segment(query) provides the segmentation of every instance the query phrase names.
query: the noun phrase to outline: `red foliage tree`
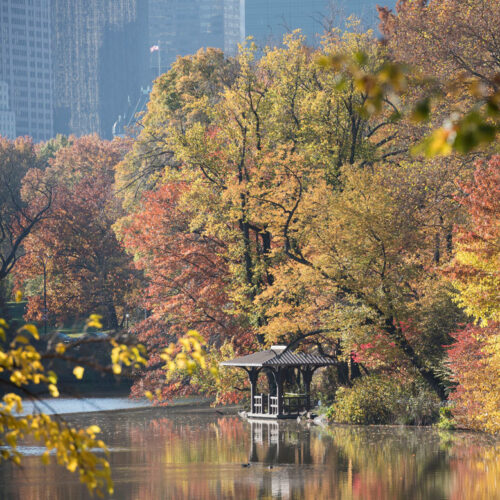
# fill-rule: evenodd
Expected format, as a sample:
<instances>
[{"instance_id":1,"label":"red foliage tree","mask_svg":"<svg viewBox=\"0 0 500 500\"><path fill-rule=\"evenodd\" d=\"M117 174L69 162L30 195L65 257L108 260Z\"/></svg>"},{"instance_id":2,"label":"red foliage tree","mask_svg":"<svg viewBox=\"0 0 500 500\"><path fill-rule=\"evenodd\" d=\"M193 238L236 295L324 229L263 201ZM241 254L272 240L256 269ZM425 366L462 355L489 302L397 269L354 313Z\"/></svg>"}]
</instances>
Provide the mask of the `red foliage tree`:
<instances>
[{"instance_id":1,"label":"red foliage tree","mask_svg":"<svg viewBox=\"0 0 500 500\"><path fill-rule=\"evenodd\" d=\"M459 201L467 208L470 218L469 225L457 228L457 247L454 260L447 270L448 276L452 279L457 291L457 301L482 327L470 325L455 335L456 342L449 350L448 354L451 367L458 385L451 398L455 403L454 413L460 423L469 427L495 432L500 432L500 248L500 158L498 154L487 162L480 162L477 167L473 182L463 185L464 194Z\"/></svg>"},{"instance_id":2,"label":"red foliage tree","mask_svg":"<svg viewBox=\"0 0 500 500\"><path fill-rule=\"evenodd\" d=\"M500 412L499 407L500 399L498 390L500 370L499 325L492 323L483 328L473 325L468 325L454 335L456 341L448 350L449 365L454 375L457 386L454 392L450 396L450 400L454 402L453 413L459 424L472 428L497 432L500 428L499 416Z\"/></svg>"},{"instance_id":3,"label":"red foliage tree","mask_svg":"<svg viewBox=\"0 0 500 500\"><path fill-rule=\"evenodd\" d=\"M211 348L216 348L229 338L240 348L253 342L247 327L231 314L225 289L229 275L227 264L222 255L225 249L224 242L208 237L190 229L191 215L186 207L179 206L178 201L182 192L190 187L184 183L167 183L144 196L140 210L123 223L121 230L126 248L136 256L135 265L143 271L150 282L140 305L150 311L151 316L136 327L139 340L147 346L149 351L154 352L174 341L189 328L195 329L206 338ZM159 357L152 354L148 368L134 388L139 392L145 388L158 388L158 382L165 377L160 369L162 362ZM164 397L188 393L194 389L181 381L162 387Z\"/></svg>"}]
</instances>

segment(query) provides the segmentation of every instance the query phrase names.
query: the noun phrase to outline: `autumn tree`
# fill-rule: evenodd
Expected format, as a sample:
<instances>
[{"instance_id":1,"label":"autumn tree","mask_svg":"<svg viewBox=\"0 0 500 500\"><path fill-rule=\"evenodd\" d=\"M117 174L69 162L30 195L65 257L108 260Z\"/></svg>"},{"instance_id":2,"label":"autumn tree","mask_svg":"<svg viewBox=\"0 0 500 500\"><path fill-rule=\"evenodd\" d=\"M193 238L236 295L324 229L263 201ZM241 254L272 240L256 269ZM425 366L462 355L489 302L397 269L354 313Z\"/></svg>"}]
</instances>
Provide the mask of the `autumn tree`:
<instances>
[{"instance_id":1,"label":"autumn tree","mask_svg":"<svg viewBox=\"0 0 500 500\"><path fill-rule=\"evenodd\" d=\"M258 291L274 280L268 269L272 262L273 233L267 228L274 215L281 221L291 215L280 212L279 199L274 205L267 203L265 189L273 197L273 189L283 180L283 191L278 196L286 196L285 190L297 190L296 176L301 162L303 170L299 175L305 177L309 168L311 180L317 175L325 177L333 184L337 182L339 165L365 159L370 160L378 153L382 156L392 155L390 141L372 141L372 135L389 123L368 124L357 110L365 97L348 83L338 86L338 77L317 71L315 53L305 46L303 38L296 34L286 38L284 47L271 50L258 62L254 60L254 48L243 49L239 58L240 71L236 81L207 112L212 118L211 124L197 123L185 130L177 131L172 137L173 149L182 165L180 172L168 171L170 176L190 179L192 187L186 194L184 203L208 208L196 214L193 222L200 230L231 244L226 256L230 259L230 298L254 326L261 326L265 320L252 305ZM355 50L363 46L370 47L370 36L342 37L337 33L328 37L326 50ZM263 219L262 206L273 207L272 214ZM373 64L377 64L378 53L373 53ZM294 198L285 210L293 210Z\"/></svg>"},{"instance_id":2,"label":"autumn tree","mask_svg":"<svg viewBox=\"0 0 500 500\"><path fill-rule=\"evenodd\" d=\"M239 71L236 80L214 99L199 99L185 108L186 115L198 109L196 116L203 117L180 126L168 106L168 90L175 80L175 72L163 78L153 95L149 113L145 117L144 140L162 131L161 140L151 154L167 149L175 153L176 164L167 166L155 179L166 188L157 187L154 194L144 196L140 225L125 224L132 232L124 242L145 263L162 245L152 244L140 228L149 227L148 233L161 235L167 230L157 214L173 203L160 197L176 188L175 205L187 219L179 225L179 214L164 223L171 224L170 241L210 242L217 258L204 258L211 267L221 258L217 271L223 270L218 286L223 287L224 312L234 316L260 339L290 341L321 332L328 332L326 348L338 355L337 344L346 342L331 321L335 304L345 319L352 313L352 323L362 330L381 328L397 341L402 351L442 395L439 382L401 332L399 322L408 317L408 311L394 313L391 309L398 299L380 293L380 269L373 269L374 282L366 281L364 291L354 286L356 279L363 280L361 256L356 248L358 234L353 230L359 222L347 219L352 212L350 205L332 215L343 191L350 193L355 205L357 175L364 174L363 189L371 190L376 185L384 202L380 207L379 221L385 221L384 209L396 213L387 190L398 168L389 166L384 173L371 176L368 166L397 157L403 153L394 143L394 128L389 116L395 110L390 102L385 116L383 112L373 119L365 117L361 108L368 96L356 87L348 74L324 72L317 64L319 53L307 48L299 34L286 37L284 47L269 49L260 61L255 61L253 47L243 49L238 60ZM182 263L160 255L156 256L153 270L168 262L167 273L154 273L155 297L164 297L164 304L179 305L179 286L173 294L169 283L177 284L199 265L191 258ZM369 36L334 33L325 38L324 52L329 53L365 51L371 55L363 62L367 68L384 64L384 54ZM350 276L324 242L339 219L345 219L344 227L353 245L344 248L346 259L359 268ZM408 242L397 239L397 229L414 226L401 220L391 230L391 218L382 231L394 242L393 257L399 259L398 251ZM203 317L203 311L194 309L199 294L190 286L181 291L190 306L190 322ZM152 307L169 322L176 307L162 306L158 299ZM126 174L143 160L136 148L124 164ZM381 249L387 242L373 240L372 266L382 257ZM279 292L278 282L284 274L290 275L291 293ZM397 294L398 274L404 267L402 258L394 268L392 292ZM296 311L286 322L280 308ZM372 239L370 223L367 219L364 238ZM347 169L356 179L348 188ZM412 213L410 207L403 207L410 220ZM348 357L350 343L341 348ZM278 324L283 328L278 332L271 327ZM427 241L427 231L422 227L423 238ZM420 202L415 187L415 205ZM176 250L165 254L184 255ZM196 62L203 54L191 58ZM296 292L299 283L305 287Z\"/></svg>"},{"instance_id":3,"label":"autumn tree","mask_svg":"<svg viewBox=\"0 0 500 500\"><path fill-rule=\"evenodd\" d=\"M431 126L420 126L420 134L429 133L432 127L437 127L427 145L427 154L449 153L452 149L463 153L486 147L494 141L500 131L500 48L497 42L498 20L500 13L500 4L495 0L463 0L428 1L398 0L395 13L386 8L379 8L381 22L380 27L392 59L397 63L403 63L411 66L413 84L407 97L417 103L416 114L429 116ZM475 160L470 154L469 159Z\"/></svg>"},{"instance_id":4,"label":"autumn tree","mask_svg":"<svg viewBox=\"0 0 500 500\"><path fill-rule=\"evenodd\" d=\"M141 132L132 145L132 150L118 168L116 178L117 188L121 195L126 208L131 211L134 203L140 201L142 191L153 190L161 180L163 171L167 168L178 169L179 163L172 149L172 131L182 132L198 122L206 124L212 120L206 106L215 104L226 89L232 85L237 73L237 62L233 59L225 57L221 50L210 48L199 50L195 55L179 58L172 65L171 70L162 75L155 81L148 104L148 110L141 122Z\"/></svg>"},{"instance_id":5,"label":"autumn tree","mask_svg":"<svg viewBox=\"0 0 500 500\"><path fill-rule=\"evenodd\" d=\"M409 63L425 72L438 77L442 84L463 72L469 77L479 78L486 85L496 87L495 75L500 72L500 50L496 38L498 29L497 22L500 15L500 6L497 1L485 0L448 0L437 2L425 0L398 0L395 13L386 8L378 8L381 21L380 29L387 39L396 60Z\"/></svg>"},{"instance_id":6,"label":"autumn tree","mask_svg":"<svg viewBox=\"0 0 500 500\"><path fill-rule=\"evenodd\" d=\"M0 137L0 280L5 279L13 269L23 252L23 245L27 237L46 219L53 200L52 186L50 181L43 176L44 163L38 158L33 144L29 139L19 138L13 141ZM37 201L36 205L30 203L35 197Z\"/></svg>"},{"instance_id":7,"label":"autumn tree","mask_svg":"<svg viewBox=\"0 0 500 500\"><path fill-rule=\"evenodd\" d=\"M43 175L45 180L54 184L54 198L50 216L25 240L25 253L17 278L29 291L28 317L40 320L45 313L43 299L46 299L51 318L57 321L98 313L102 314L107 328L116 329L123 323L127 308L127 297L134 291L138 276L133 270L130 257L126 255L115 235L112 226L122 212L113 190L114 166L123 158L124 148L120 143L103 141L94 136L71 140L71 145L58 150ZM33 196L32 207L41 202L39 197ZM46 298L43 290L44 280Z\"/></svg>"},{"instance_id":8,"label":"autumn tree","mask_svg":"<svg viewBox=\"0 0 500 500\"><path fill-rule=\"evenodd\" d=\"M480 162L475 172L473 181L462 185L463 192L459 199L461 203L469 212L470 218L469 224L460 226L457 231L456 238L457 244L454 261L448 271L449 275L458 291L457 300L467 313L483 324L500 321L500 175L500 156L496 155L487 162Z\"/></svg>"},{"instance_id":9,"label":"autumn tree","mask_svg":"<svg viewBox=\"0 0 500 500\"><path fill-rule=\"evenodd\" d=\"M491 322L486 326L469 325L453 334L454 342L449 348L448 353L449 365L452 370L456 387L450 396L454 418L460 426L495 433L500 432L500 328L498 323Z\"/></svg>"},{"instance_id":10,"label":"autumn tree","mask_svg":"<svg viewBox=\"0 0 500 500\"><path fill-rule=\"evenodd\" d=\"M225 260L221 255L226 251L226 243L191 230L189 224L194 212L187 207L180 206L179 200L187 188L185 183L163 183L157 190L144 195L140 211L134 212L134 217L122 222L120 233L126 248L136 256L135 266L144 272L149 284L135 303L149 312L149 317L134 327L138 337L151 354L146 368L132 390L133 394L141 394L146 390L161 389L162 396L166 398L174 394L185 394L201 388L199 383L184 384L184 374L172 372L169 380L164 380L162 367L164 363L160 357L161 349L176 341L179 336L184 334L186 328L194 328L210 341L212 347L218 348L231 339L235 339L236 346L248 348L251 344L247 329L229 311L227 295L225 291L229 274ZM214 386L208 392L214 392ZM228 393L235 391L231 388Z\"/></svg>"},{"instance_id":11,"label":"autumn tree","mask_svg":"<svg viewBox=\"0 0 500 500\"><path fill-rule=\"evenodd\" d=\"M290 232L302 236L290 244L290 258L279 266L274 284L261 294L258 300L268 306L267 335L277 340L286 338L291 333L299 340L323 338L323 343L333 342L347 356L361 344L372 342L381 336L397 347L400 356L444 398L444 390L439 375L434 370L443 354L442 344L450 340L449 334L462 316L450 300L437 270L434 235L440 214L449 219L457 209L453 201L454 183L445 178L458 175L452 168L438 176L433 165L414 162L395 165L379 164L375 170L344 166L341 191L332 191L326 183L316 183L315 188L305 191L298 210L297 222L291 225ZM442 260L451 258L451 253L444 249ZM304 228L299 225L302 221L309 221Z\"/></svg>"},{"instance_id":12,"label":"autumn tree","mask_svg":"<svg viewBox=\"0 0 500 500\"><path fill-rule=\"evenodd\" d=\"M498 381L500 377L500 230L500 159L497 154L487 162L480 162L475 172L473 181L462 185L463 191L459 199L470 215L468 224L457 227L457 246L453 262L445 271L456 288L456 301L479 325L470 325L454 334L456 342L449 348L449 363L458 385L451 397L455 403L454 414L460 423L469 427L494 432L500 432L500 405Z\"/></svg>"}]
</instances>

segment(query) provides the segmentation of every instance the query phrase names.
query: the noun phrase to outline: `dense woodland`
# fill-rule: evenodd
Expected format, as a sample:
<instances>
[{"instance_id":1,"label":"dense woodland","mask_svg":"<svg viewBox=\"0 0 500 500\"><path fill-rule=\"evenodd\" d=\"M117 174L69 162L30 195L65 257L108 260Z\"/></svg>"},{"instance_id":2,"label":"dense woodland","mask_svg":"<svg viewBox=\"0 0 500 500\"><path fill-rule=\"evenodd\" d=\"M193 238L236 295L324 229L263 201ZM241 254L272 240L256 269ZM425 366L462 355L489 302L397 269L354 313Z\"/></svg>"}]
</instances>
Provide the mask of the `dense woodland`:
<instances>
[{"instance_id":1,"label":"dense woodland","mask_svg":"<svg viewBox=\"0 0 500 500\"><path fill-rule=\"evenodd\" d=\"M339 363L316 377L316 397L331 406L327 414L335 421L361 423L431 423L441 408L449 407L456 425L493 432L500 431L500 156L497 141L500 79L499 4L498 0L449 0L438 2L399 0L396 13L380 8L382 40L353 20L348 30L326 32L319 49L309 47L299 31L287 35L281 47L258 49L249 40L235 59L209 48L179 59L155 81L147 111L129 138L104 141L96 136L60 138L36 146L28 139L0 140L0 273L6 301L10 290L21 290L28 301L26 321L42 321L46 313L51 326L98 312L107 331L128 329L149 351L148 365L135 373L134 395L154 390L158 399L202 391L222 402L236 402L248 396L247 383L242 373L189 370L164 371L162 351L192 328L205 339L210 364L277 343L331 356Z\"/></svg>"}]
</instances>

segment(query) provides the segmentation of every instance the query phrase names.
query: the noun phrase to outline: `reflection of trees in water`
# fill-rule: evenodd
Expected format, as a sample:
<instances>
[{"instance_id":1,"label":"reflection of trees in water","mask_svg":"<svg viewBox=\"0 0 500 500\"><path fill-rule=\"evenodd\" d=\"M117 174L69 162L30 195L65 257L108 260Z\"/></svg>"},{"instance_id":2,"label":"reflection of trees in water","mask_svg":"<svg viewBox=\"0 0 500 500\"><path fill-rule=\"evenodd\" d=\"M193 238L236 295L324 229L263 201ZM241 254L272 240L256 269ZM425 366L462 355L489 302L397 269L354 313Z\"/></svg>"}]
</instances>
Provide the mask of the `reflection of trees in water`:
<instances>
[{"instance_id":1,"label":"reflection of trees in water","mask_svg":"<svg viewBox=\"0 0 500 500\"><path fill-rule=\"evenodd\" d=\"M329 432L337 448L339 463L344 463L347 467L342 489L346 498L362 498L367 500L384 498L389 499L446 498L450 485L450 475L447 454L439 448L439 435L427 429L418 429L390 427L354 427L341 426L332 428Z\"/></svg>"},{"instance_id":2,"label":"reflection of trees in water","mask_svg":"<svg viewBox=\"0 0 500 500\"><path fill-rule=\"evenodd\" d=\"M131 429L130 438L134 446L147 451L149 467L142 472L147 480L142 480L138 489L131 498L138 499L148 498L207 499L256 498L256 490L252 483L245 484L243 491L238 485L238 477L241 473L241 463L246 462L249 442L249 436L243 421L236 417L217 418L184 415L175 417L154 419L145 427L141 426Z\"/></svg>"},{"instance_id":3,"label":"reflection of trees in water","mask_svg":"<svg viewBox=\"0 0 500 500\"><path fill-rule=\"evenodd\" d=\"M273 422L259 426L237 418L190 414L169 415L156 411L95 416L80 416L80 423L99 424L104 432L103 437L112 449L111 463L116 486L115 498L126 499L259 499L271 498L317 500L325 498L339 500L410 499L491 500L498 497L498 480L500 476L500 442L479 434L465 433L444 434L428 428L339 426L328 429L311 428L291 422ZM89 498L85 486L78 484L78 480L56 465L42 466L39 456L26 457L24 470L4 463L0 468L0 496L14 500L29 499L77 500ZM249 468L240 466L249 461L253 463Z\"/></svg>"},{"instance_id":4,"label":"reflection of trees in water","mask_svg":"<svg viewBox=\"0 0 500 500\"><path fill-rule=\"evenodd\" d=\"M500 441L485 435L477 435L473 441L460 434L454 441L450 450L450 466L454 474L454 486L449 500L476 499L491 499L500 498Z\"/></svg>"},{"instance_id":5,"label":"reflection of trees in water","mask_svg":"<svg viewBox=\"0 0 500 500\"><path fill-rule=\"evenodd\" d=\"M496 477L492 474L475 475L474 458L463 451L472 443L482 439L480 435L457 433L452 435L451 442L444 440L442 435L431 428L381 427L374 426L364 427L339 426L332 428L328 431L338 449L337 454L347 462L347 479L342 486L341 498L364 499L425 499L444 498L488 500L493 498L488 480L498 477L500 459L495 457L495 449L498 456L499 445L498 440L496 447L484 442L476 448L485 468L492 467L496 470ZM465 494L464 486L457 486L461 483L474 484L476 489ZM458 452L460 459L455 459Z\"/></svg>"}]
</instances>

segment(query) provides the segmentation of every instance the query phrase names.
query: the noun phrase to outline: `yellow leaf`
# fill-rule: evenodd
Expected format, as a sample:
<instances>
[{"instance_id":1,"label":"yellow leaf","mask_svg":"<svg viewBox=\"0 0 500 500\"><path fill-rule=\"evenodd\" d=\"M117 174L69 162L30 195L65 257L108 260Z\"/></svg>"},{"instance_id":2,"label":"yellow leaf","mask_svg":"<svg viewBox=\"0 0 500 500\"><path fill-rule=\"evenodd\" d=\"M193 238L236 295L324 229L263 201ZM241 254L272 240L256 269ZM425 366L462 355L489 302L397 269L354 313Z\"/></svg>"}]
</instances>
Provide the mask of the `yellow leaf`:
<instances>
[{"instance_id":1,"label":"yellow leaf","mask_svg":"<svg viewBox=\"0 0 500 500\"><path fill-rule=\"evenodd\" d=\"M74 472L76 469L78 465L77 459L76 458L72 458L68 463L67 465L67 469L71 472Z\"/></svg>"},{"instance_id":2,"label":"yellow leaf","mask_svg":"<svg viewBox=\"0 0 500 500\"><path fill-rule=\"evenodd\" d=\"M39 339L39 334L36 326L32 324L25 324L21 329L21 331L28 331L35 339Z\"/></svg>"},{"instance_id":3,"label":"yellow leaf","mask_svg":"<svg viewBox=\"0 0 500 500\"><path fill-rule=\"evenodd\" d=\"M194 330L189 330L187 333L187 335L197 339L199 342L203 342L204 340L202 336L200 335L198 331Z\"/></svg>"},{"instance_id":4,"label":"yellow leaf","mask_svg":"<svg viewBox=\"0 0 500 500\"><path fill-rule=\"evenodd\" d=\"M59 392L57 386L53 384L49 384L48 387L50 393L52 397L56 398L59 397Z\"/></svg>"},{"instance_id":5,"label":"yellow leaf","mask_svg":"<svg viewBox=\"0 0 500 500\"><path fill-rule=\"evenodd\" d=\"M78 380L82 379L84 374L84 368L80 366L76 366L73 370L73 373Z\"/></svg>"},{"instance_id":6,"label":"yellow leaf","mask_svg":"<svg viewBox=\"0 0 500 500\"><path fill-rule=\"evenodd\" d=\"M92 434L96 434L101 432L101 430L99 426L95 425L92 425L87 428L87 433Z\"/></svg>"},{"instance_id":7,"label":"yellow leaf","mask_svg":"<svg viewBox=\"0 0 500 500\"><path fill-rule=\"evenodd\" d=\"M58 343L55 348L56 353L59 354L64 354L66 350L66 348L63 343Z\"/></svg>"},{"instance_id":8,"label":"yellow leaf","mask_svg":"<svg viewBox=\"0 0 500 500\"><path fill-rule=\"evenodd\" d=\"M12 344L18 343L27 344L29 343L28 339L24 336L20 335L17 335L14 339Z\"/></svg>"},{"instance_id":9,"label":"yellow leaf","mask_svg":"<svg viewBox=\"0 0 500 500\"><path fill-rule=\"evenodd\" d=\"M155 397L154 396L151 391L145 391L145 393L144 393L146 397L150 400L151 400Z\"/></svg>"},{"instance_id":10,"label":"yellow leaf","mask_svg":"<svg viewBox=\"0 0 500 500\"><path fill-rule=\"evenodd\" d=\"M103 327L102 323L101 322L102 316L97 314L91 314L87 320L86 326L89 327L94 327L99 329Z\"/></svg>"},{"instance_id":11,"label":"yellow leaf","mask_svg":"<svg viewBox=\"0 0 500 500\"><path fill-rule=\"evenodd\" d=\"M57 382L57 376L53 371L49 371L47 374L47 378L50 383L52 384L56 384Z\"/></svg>"}]
</instances>

